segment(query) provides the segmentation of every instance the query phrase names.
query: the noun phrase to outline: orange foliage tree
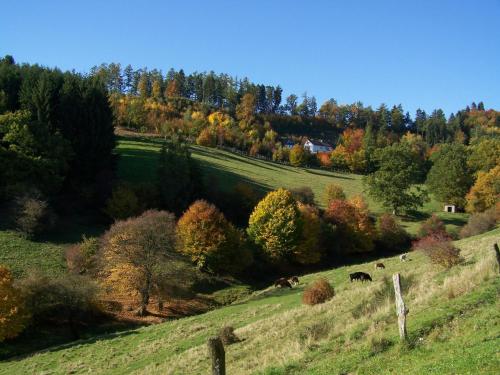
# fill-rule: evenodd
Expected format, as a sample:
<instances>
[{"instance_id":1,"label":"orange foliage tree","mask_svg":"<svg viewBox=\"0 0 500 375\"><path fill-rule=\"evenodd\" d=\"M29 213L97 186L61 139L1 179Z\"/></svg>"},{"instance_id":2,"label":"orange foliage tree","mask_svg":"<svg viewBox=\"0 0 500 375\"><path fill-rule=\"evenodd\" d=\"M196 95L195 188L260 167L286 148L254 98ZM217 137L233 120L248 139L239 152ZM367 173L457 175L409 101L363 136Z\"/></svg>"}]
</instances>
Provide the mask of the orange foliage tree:
<instances>
[{"instance_id":1,"label":"orange foliage tree","mask_svg":"<svg viewBox=\"0 0 500 375\"><path fill-rule=\"evenodd\" d=\"M374 245L373 240L375 232L374 226L369 216L366 204L361 197L355 197L350 201L337 199L331 201L324 215L325 220L336 226L336 237L339 245L343 252L367 252L373 250Z\"/></svg>"},{"instance_id":2,"label":"orange foliage tree","mask_svg":"<svg viewBox=\"0 0 500 375\"><path fill-rule=\"evenodd\" d=\"M240 232L234 227L214 205L202 200L198 200L192 204L179 220L177 226L178 248L180 252L188 256L197 267L203 269L219 273L233 273L238 272L251 263L251 256L248 250L244 246Z\"/></svg>"},{"instance_id":3,"label":"orange foliage tree","mask_svg":"<svg viewBox=\"0 0 500 375\"><path fill-rule=\"evenodd\" d=\"M175 218L173 214L164 211L148 210L138 217L115 222L105 234L102 256L104 265L105 283L112 287L117 292L140 297L140 304L139 315L145 315L151 296L161 290L162 283L173 274L176 269L175 240Z\"/></svg>"},{"instance_id":4,"label":"orange foliage tree","mask_svg":"<svg viewBox=\"0 0 500 375\"><path fill-rule=\"evenodd\" d=\"M29 318L29 314L25 311L23 302L18 291L14 288L12 275L6 267L0 265L0 343L6 339L16 337L27 325Z\"/></svg>"}]
</instances>

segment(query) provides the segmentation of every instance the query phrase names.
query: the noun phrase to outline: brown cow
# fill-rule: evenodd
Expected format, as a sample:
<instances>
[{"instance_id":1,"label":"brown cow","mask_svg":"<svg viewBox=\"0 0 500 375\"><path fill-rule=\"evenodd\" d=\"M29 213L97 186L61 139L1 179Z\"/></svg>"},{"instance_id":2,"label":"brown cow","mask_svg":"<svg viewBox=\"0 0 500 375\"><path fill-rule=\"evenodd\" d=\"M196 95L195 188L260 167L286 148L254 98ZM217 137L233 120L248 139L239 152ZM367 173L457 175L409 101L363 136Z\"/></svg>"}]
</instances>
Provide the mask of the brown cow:
<instances>
[{"instance_id":1,"label":"brown cow","mask_svg":"<svg viewBox=\"0 0 500 375\"><path fill-rule=\"evenodd\" d=\"M376 263L375 265L375 269L385 269L385 265L382 263Z\"/></svg>"}]
</instances>

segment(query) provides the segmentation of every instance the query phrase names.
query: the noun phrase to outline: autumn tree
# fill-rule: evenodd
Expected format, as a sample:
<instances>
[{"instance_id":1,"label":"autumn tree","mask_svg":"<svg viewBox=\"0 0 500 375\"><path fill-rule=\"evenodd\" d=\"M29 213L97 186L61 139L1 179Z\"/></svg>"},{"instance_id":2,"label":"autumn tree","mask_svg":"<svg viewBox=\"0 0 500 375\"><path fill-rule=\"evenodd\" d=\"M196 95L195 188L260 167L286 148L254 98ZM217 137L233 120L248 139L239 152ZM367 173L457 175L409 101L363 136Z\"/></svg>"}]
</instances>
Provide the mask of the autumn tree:
<instances>
[{"instance_id":1,"label":"autumn tree","mask_svg":"<svg viewBox=\"0 0 500 375\"><path fill-rule=\"evenodd\" d=\"M302 235L293 253L293 260L301 264L315 264L319 262L324 254L324 250L321 243L321 221L319 211L316 207L302 203L298 203L298 207L300 212L303 225Z\"/></svg>"},{"instance_id":2,"label":"autumn tree","mask_svg":"<svg viewBox=\"0 0 500 375\"><path fill-rule=\"evenodd\" d=\"M234 273L240 271L252 261L249 252L245 249L241 234L224 216L214 205L202 200L198 200L192 204L179 220L177 226L178 247L180 252L188 256L197 267L201 269L219 273Z\"/></svg>"},{"instance_id":3,"label":"autumn tree","mask_svg":"<svg viewBox=\"0 0 500 375\"><path fill-rule=\"evenodd\" d=\"M247 124L249 124L253 122L256 109L256 99L254 95L250 93L246 93L241 99L239 103L236 108L236 116L238 120L243 121Z\"/></svg>"},{"instance_id":4,"label":"autumn tree","mask_svg":"<svg viewBox=\"0 0 500 375\"><path fill-rule=\"evenodd\" d=\"M297 167L306 165L307 162L309 158L308 152L300 145L296 144L291 148L289 156L290 164Z\"/></svg>"},{"instance_id":5,"label":"autumn tree","mask_svg":"<svg viewBox=\"0 0 500 375\"><path fill-rule=\"evenodd\" d=\"M479 172L476 182L471 188L466 197L467 204L465 209L469 212L482 212L493 206L500 201L500 165L498 165L487 172Z\"/></svg>"},{"instance_id":6,"label":"autumn tree","mask_svg":"<svg viewBox=\"0 0 500 375\"><path fill-rule=\"evenodd\" d=\"M328 185L325 189L324 195L326 204L328 206L331 201L334 200L345 200L346 196L341 186L332 183Z\"/></svg>"},{"instance_id":7,"label":"autumn tree","mask_svg":"<svg viewBox=\"0 0 500 375\"><path fill-rule=\"evenodd\" d=\"M373 247L373 242L375 229L368 214L366 204L362 198L357 197L350 201L337 199L330 202L324 214L324 219L329 223L335 225L335 236L337 243L338 251L349 253L372 251Z\"/></svg>"},{"instance_id":8,"label":"autumn tree","mask_svg":"<svg viewBox=\"0 0 500 375\"><path fill-rule=\"evenodd\" d=\"M398 214L402 211L413 209L422 206L427 196L424 190L414 185L417 182L419 174L419 164L409 146L405 143L397 143L379 150L375 153L375 157L378 164L378 170L364 178L364 181L368 189L368 193L376 200L382 203L383 206L392 210L394 214Z\"/></svg>"},{"instance_id":9,"label":"autumn tree","mask_svg":"<svg viewBox=\"0 0 500 375\"><path fill-rule=\"evenodd\" d=\"M138 217L114 223L104 236L103 261L106 273L106 283L118 291L140 296L140 304L139 315L145 315L151 297L159 288L163 280L171 275L175 261L179 259L175 255L175 218L173 214L164 211L148 210Z\"/></svg>"},{"instance_id":10,"label":"autumn tree","mask_svg":"<svg viewBox=\"0 0 500 375\"><path fill-rule=\"evenodd\" d=\"M19 333L23 331L27 324L29 319L29 315L25 310L23 301L19 294L19 292L14 288L12 275L6 267L0 265L0 297L1 301L0 306L0 343L6 339L16 337Z\"/></svg>"},{"instance_id":11,"label":"autumn tree","mask_svg":"<svg viewBox=\"0 0 500 375\"><path fill-rule=\"evenodd\" d=\"M438 151L432 154L431 159L433 164L428 174L426 183L438 201L448 204L453 204L460 208L465 207L465 196L471 187L473 180L471 171L467 163L467 158L468 154L465 146L460 144L442 144Z\"/></svg>"},{"instance_id":12,"label":"autumn tree","mask_svg":"<svg viewBox=\"0 0 500 375\"><path fill-rule=\"evenodd\" d=\"M294 252L301 238L302 234L303 221L297 203L290 192L284 189L279 189L269 193L261 200L255 208L250 217L247 232L249 236L256 244L260 245L266 254L273 260L277 261L286 259Z\"/></svg>"}]
</instances>

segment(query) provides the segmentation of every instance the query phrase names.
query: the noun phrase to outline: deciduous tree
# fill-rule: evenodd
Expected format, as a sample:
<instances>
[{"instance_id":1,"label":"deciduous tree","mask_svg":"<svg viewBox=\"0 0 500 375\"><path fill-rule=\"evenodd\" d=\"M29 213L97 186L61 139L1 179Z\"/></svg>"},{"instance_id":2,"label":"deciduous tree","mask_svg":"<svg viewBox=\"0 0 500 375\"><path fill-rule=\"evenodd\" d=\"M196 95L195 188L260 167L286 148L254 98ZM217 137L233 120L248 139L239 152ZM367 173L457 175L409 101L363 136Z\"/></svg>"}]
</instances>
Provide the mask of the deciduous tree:
<instances>
[{"instance_id":1,"label":"deciduous tree","mask_svg":"<svg viewBox=\"0 0 500 375\"><path fill-rule=\"evenodd\" d=\"M212 272L232 274L240 271L251 262L251 256L245 247L240 233L224 216L215 206L203 200L198 200L192 204L179 220L177 226L177 234L179 242L179 251L189 257L198 268Z\"/></svg>"},{"instance_id":2,"label":"deciduous tree","mask_svg":"<svg viewBox=\"0 0 500 375\"><path fill-rule=\"evenodd\" d=\"M163 211L150 210L145 212L140 216L123 221L119 221L112 225L104 237L103 259L106 273L106 282L116 290L139 295L140 303L139 315L144 315L152 294L159 289L162 282L172 272L173 266L178 258L175 254L175 218L173 214Z\"/></svg>"},{"instance_id":3,"label":"deciduous tree","mask_svg":"<svg viewBox=\"0 0 500 375\"><path fill-rule=\"evenodd\" d=\"M20 296L18 291L14 288L12 275L6 267L0 265L0 343L6 339L16 337L19 333L23 331L27 324L29 319L29 315L25 309L23 300Z\"/></svg>"},{"instance_id":4,"label":"deciduous tree","mask_svg":"<svg viewBox=\"0 0 500 375\"><path fill-rule=\"evenodd\" d=\"M471 188L466 197L467 204L466 208L468 212L482 212L489 208L494 206L498 202L500 201L500 165L498 165L487 172L479 172L476 182Z\"/></svg>"},{"instance_id":5,"label":"deciduous tree","mask_svg":"<svg viewBox=\"0 0 500 375\"><path fill-rule=\"evenodd\" d=\"M369 194L387 208L392 209L394 214L398 214L402 210L407 210L414 209L422 205L426 198L425 191L412 185L418 181L419 169L419 164L409 146L404 143L396 144L377 150L375 155L379 168L373 173L367 176L364 181L368 189Z\"/></svg>"},{"instance_id":6,"label":"deciduous tree","mask_svg":"<svg viewBox=\"0 0 500 375\"><path fill-rule=\"evenodd\" d=\"M256 244L260 245L268 256L273 260L277 261L286 259L294 252L302 236L303 221L297 203L290 192L284 189L278 189L278 190L268 193L265 198L258 203L250 217L247 231L250 237Z\"/></svg>"}]
</instances>

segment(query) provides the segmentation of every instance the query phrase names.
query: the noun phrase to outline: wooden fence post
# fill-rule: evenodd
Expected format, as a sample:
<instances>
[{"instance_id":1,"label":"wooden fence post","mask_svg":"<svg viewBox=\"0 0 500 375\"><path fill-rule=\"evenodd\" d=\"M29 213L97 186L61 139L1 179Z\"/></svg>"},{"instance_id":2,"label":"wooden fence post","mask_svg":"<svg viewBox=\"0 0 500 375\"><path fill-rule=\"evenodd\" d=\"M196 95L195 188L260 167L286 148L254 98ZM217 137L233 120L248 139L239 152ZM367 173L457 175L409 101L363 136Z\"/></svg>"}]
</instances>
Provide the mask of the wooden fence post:
<instances>
[{"instance_id":1,"label":"wooden fence post","mask_svg":"<svg viewBox=\"0 0 500 375\"><path fill-rule=\"evenodd\" d=\"M494 246L494 248L496 256L497 261L499 268L499 273L500 271L500 250L498 244L495 243Z\"/></svg>"},{"instance_id":2,"label":"wooden fence post","mask_svg":"<svg viewBox=\"0 0 500 375\"><path fill-rule=\"evenodd\" d=\"M226 375L225 366L225 352L223 344L219 337L213 337L208 339L208 347L209 355L211 358L211 362L212 375Z\"/></svg>"},{"instance_id":3,"label":"wooden fence post","mask_svg":"<svg viewBox=\"0 0 500 375\"><path fill-rule=\"evenodd\" d=\"M393 275L393 281L395 294L396 308L397 313L398 317L398 323L399 333L401 340L406 340L407 336L406 325L406 316L409 311L405 306L402 296L399 272Z\"/></svg>"}]
</instances>

